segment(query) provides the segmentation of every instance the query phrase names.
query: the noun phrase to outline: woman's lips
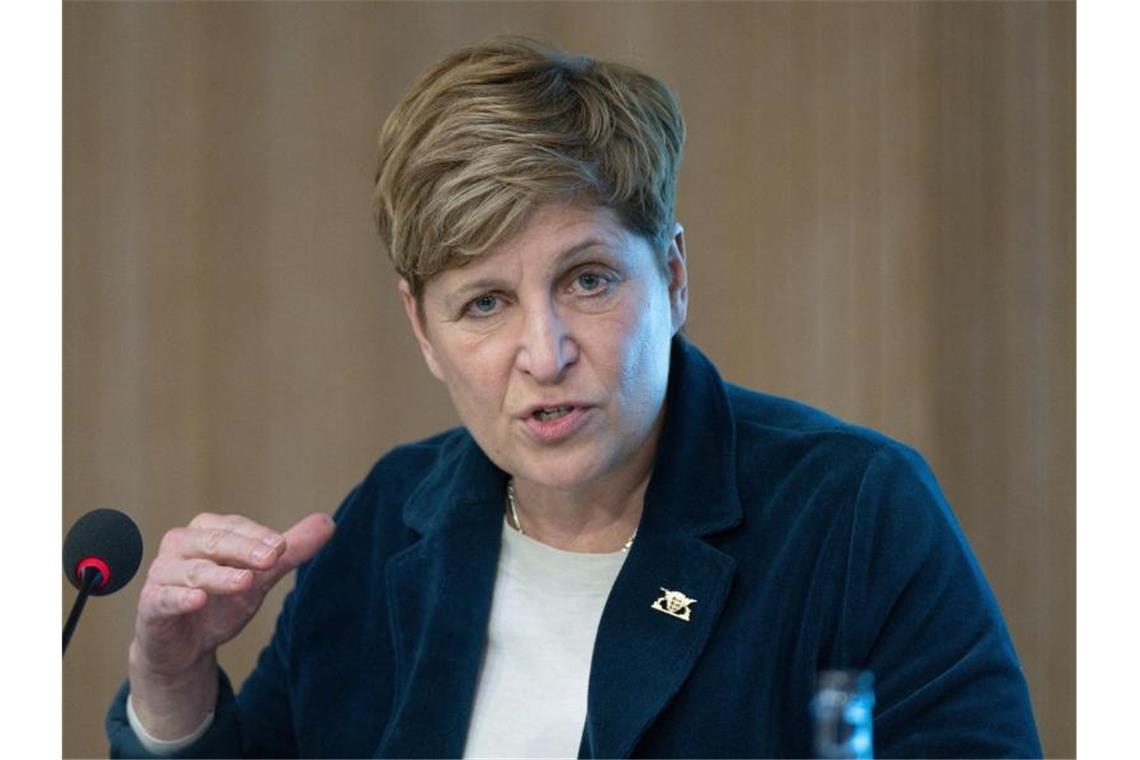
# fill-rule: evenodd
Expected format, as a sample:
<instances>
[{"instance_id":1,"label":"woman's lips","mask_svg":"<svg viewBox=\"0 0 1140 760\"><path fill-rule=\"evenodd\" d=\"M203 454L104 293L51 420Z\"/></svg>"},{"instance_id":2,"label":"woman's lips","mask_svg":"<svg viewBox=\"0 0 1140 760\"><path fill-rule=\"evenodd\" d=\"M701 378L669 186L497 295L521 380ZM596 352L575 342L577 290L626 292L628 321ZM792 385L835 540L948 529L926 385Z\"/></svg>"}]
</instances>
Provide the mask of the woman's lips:
<instances>
[{"instance_id":1,"label":"woman's lips","mask_svg":"<svg viewBox=\"0 0 1140 760\"><path fill-rule=\"evenodd\" d=\"M541 443L555 443L567 438L583 426L588 420L592 407L570 406L568 412L560 416L544 420L533 414L523 419L526 427L532 436Z\"/></svg>"}]
</instances>

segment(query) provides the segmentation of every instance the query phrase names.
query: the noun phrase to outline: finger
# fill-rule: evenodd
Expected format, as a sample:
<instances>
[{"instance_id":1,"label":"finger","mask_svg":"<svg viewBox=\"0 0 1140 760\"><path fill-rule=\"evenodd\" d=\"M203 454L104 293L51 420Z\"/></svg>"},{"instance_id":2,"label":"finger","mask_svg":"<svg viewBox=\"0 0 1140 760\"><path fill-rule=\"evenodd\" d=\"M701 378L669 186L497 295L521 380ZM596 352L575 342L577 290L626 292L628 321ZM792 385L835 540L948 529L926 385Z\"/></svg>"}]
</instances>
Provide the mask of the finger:
<instances>
[{"instance_id":1,"label":"finger","mask_svg":"<svg viewBox=\"0 0 1140 760\"><path fill-rule=\"evenodd\" d=\"M220 527L204 528L177 528L167 532L163 538L158 554L165 559L187 559L198 558L210 560L216 564L255 569L267 569L273 566L285 548L284 538L275 546Z\"/></svg>"},{"instance_id":2,"label":"finger","mask_svg":"<svg viewBox=\"0 0 1140 760\"><path fill-rule=\"evenodd\" d=\"M271 546L275 546L284 540L281 534L242 515L219 515L211 513L200 513L190 522L189 527L200 529L219 529L228 530L252 539L261 541Z\"/></svg>"},{"instance_id":3,"label":"finger","mask_svg":"<svg viewBox=\"0 0 1140 760\"><path fill-rule=\"evenodd\" d=\"M246 590L252 585L254 575L253 570L219 565L207 559L163 559L159 558L151 566L147 574L148 581L164 586L181 586L193 589L201 589L210 594L222 595L236 593Z\"/></svg>"},{"instance_id":4,"label":"finger","mask_svg":"<svg viewBox=\"0 0 1140 760\"><path fill-rule=\"evenodd\" d=\"M273 567L265 573L263 583L271 585L301 564L311 558L325 545L335 532L335 522L325 513L315 513L304 518L284 533L287 548Z\"/></svg>"},{"instance_id":5,"label":"finger","mask_svg":"<svg viewBox=\"0 0 1140 760\"><path fill-rule=\"evenodd\" d=\"M152 623L197 611L205 605L208 597L204 590L175 586L167 586L155 584L147 584L141 593L138 614L139 619L145 623Z\"/></svg>"}]
</instances>

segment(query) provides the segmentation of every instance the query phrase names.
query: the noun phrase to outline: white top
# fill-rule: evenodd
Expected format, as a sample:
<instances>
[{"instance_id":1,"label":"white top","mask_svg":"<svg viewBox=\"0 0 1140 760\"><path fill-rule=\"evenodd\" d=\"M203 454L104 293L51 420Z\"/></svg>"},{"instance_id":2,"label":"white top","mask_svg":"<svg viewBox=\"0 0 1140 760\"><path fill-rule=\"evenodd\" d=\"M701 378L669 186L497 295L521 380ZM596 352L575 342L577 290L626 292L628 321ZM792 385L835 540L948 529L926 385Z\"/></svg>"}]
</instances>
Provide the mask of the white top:
<instances>
[{"instance_id":1,"label":"white top","mask_svg":"<svg viewBox=\"0 0 1140 760\"><path fill-rule=\"evenodd\" d=\"M595 554L562 551L534 540L508 527L505 522L484 654L464 756L512 758L577 757L585 721L590 665L598 624L608 595L628 552Z\"/></svg>"},{"instance_id":2,"label":"white top","mask_svg":"<svg viewBox=\"0 0 1140 760\"><path fill-rule=\"evenodd\" d=\"M465 757L531 758L540 757L577 757L586 715L589 672L595 637L605 602L628 552L600 553L565 552L541 543L512 530L504 520L501 552L498 564L486 644L464 753ZM160 741L148 735L135 714L128 697L127 709L130 725L148 752L167 756L195 742L213 722L213 713L190 735L174 741Z\"/></svg>"}]
</instances>

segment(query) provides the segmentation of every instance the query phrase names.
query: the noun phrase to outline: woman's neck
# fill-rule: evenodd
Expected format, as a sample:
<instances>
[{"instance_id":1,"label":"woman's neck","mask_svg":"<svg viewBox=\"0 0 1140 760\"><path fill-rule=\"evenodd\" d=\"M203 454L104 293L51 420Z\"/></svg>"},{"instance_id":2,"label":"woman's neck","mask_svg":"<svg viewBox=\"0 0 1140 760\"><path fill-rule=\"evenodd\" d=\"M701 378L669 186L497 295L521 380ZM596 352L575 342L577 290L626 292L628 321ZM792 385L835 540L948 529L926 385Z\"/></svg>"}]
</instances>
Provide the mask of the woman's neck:
<instances>
[{"instance_id":1,"label":"woman's neck","mask_svg":"<svg viewBox=\"0 0 1140 760\"><path fill-rule=\"evenodd\" d=\"M561 550L588 553L614 552L624 548L636 531L642 514L645 493L652 473L656 445L649 444L622 467L602 478L572 489L554 489L528 480L514 479L513 487L519 522L518 526L527 536ZM659 428L652 437L655 441Z\"/></svg>"},{"instance_id":2,"label":"woman's neck","mask_svg":"<svg viewBox=\"0 0 1140 760\"><path fill-rule=\"evenodd\" d=\"M641 515L647 479L636 490L619 499L612 494L600 494L594 497L578 492L571 496L563 496L563 492L549 492L545 501L533 497L540 491L514 486L516 519L512 514L511 525L533 539L565 551L592 553L612 552L624 548L636 531Z\"/></svg>"}]
</instances>

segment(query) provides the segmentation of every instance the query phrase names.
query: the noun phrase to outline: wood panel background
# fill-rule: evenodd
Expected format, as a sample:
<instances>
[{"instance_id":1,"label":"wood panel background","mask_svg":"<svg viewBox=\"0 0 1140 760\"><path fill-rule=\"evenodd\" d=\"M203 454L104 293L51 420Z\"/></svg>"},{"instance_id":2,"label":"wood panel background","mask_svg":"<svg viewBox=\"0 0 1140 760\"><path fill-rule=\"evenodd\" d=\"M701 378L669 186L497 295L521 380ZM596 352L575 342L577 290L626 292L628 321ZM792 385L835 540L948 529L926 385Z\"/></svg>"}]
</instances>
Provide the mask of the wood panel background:
<instances>
[{"instance_id":1,"label":"wood panel background","mask_svg":"<svg viewBox=\"0 0 1140 760\"><path fill-rule=\"evenodd\" d=\"M1073 3L66 3L64 8L64 525L94 506L118 506L137 517L151 558L162 532L204 510L241 512L282 529L310 510L332 510L381 452L456 422L443 388L429 378L406 327L391 272L370 226L369 201L374 136L385 115L418 72L454 48L499 33L522 33L643 67L679 92L690 130L678 201L690 249L690 334L732 381L799 398L912 443L931 461L1002 604L1030 683L1047 755L1075 756L1075 12ZM122 593L90 604L65 663L62 712L65 757L103 755L102 707L124 675L139 580ZM277 591L248 630L222 653L223 665L240 682L268 637L285 589ZM74 595L64 586L64 615Z\"/></svg>"}]
</instances>

